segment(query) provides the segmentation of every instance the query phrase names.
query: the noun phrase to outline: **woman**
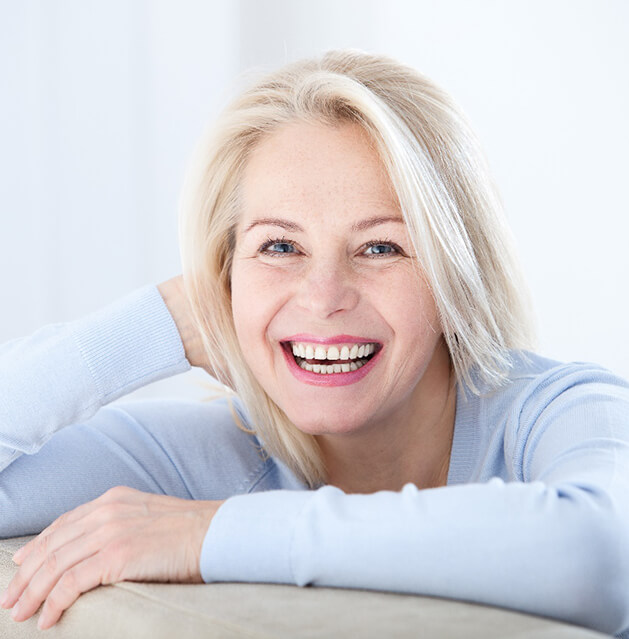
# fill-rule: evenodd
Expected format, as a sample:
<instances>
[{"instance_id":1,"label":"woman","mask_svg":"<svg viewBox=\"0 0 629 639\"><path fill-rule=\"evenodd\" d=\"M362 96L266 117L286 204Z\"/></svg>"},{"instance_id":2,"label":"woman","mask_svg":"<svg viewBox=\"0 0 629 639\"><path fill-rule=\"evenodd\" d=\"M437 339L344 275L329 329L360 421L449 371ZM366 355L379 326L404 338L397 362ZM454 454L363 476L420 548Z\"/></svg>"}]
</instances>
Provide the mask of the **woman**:
<instances>
[{"instance_id":1,"label":"woman","mask_svg":"<svg viewBox=\"0 0 629 639\"><path fill-rule=\"evenodd\" d=\"M5 383L1 402L1 535L8 536L44 531L14 556L20 567L0 602L19 621L32 616L42 602L39 627L51 627L83 591L120 580L253 581L368 588L465 599L555 617L608 632L622 632L629 619L629 386L598 366L552 362L526 351L531 333L524 290L481 153L461 114L444 93L416 72L389 59L351 51L338 51L288 66L248 90L230 106L200 146L184 189L180 230L184 275L154 287L147 287L80 321L46 328L3 346L0 363ZM190 365L203 367L235 391L237 398L206 404L160 401L103 406L141 385L186 370Z\"/></svg>"}]
</instances>

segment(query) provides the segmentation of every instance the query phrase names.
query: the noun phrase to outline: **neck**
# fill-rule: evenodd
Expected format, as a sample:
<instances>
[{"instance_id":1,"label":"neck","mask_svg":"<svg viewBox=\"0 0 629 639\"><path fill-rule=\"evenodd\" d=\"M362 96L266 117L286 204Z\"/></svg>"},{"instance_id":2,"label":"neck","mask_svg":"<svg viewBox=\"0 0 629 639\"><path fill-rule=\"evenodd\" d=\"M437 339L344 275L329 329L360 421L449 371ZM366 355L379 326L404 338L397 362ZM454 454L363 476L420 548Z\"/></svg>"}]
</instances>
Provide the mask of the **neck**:
<instances>
[{"instance_id":1,"label":"neck","mask_svg":"<svg viewBox=\"0 0 629 639\"><path fill-rule=\"evenodd\" d=\"M431 362L409 400L383 423L375 424L358 432L340 435L323 435L317 437L328 471L328 483L338 487L348 493L370 493L382 490L398 491L407 483L413 483L420 488L443 487L447 482L456 408L456 390L452 375L448 350L443 341L437 348Z\"/></svg>"}]
</instances>

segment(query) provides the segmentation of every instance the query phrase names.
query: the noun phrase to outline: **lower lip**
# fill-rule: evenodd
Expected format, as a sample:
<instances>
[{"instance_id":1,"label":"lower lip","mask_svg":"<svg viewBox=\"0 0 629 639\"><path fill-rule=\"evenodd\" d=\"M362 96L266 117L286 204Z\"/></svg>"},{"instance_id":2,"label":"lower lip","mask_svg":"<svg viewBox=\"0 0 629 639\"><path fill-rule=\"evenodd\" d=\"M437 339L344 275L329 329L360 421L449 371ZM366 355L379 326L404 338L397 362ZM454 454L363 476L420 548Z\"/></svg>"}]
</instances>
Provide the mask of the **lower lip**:
<instances>
[{"instance_id":1,"label":"lower lip","mask_svg":"<svg viewBox=\"0 0 629 639\"><path fill-rule=\"evenodd\" d=\"M376 361L379 357L381 350L376 353L370 360L359 369L345 373L318 374L301 368L296 362L293 356L286 347L282 347L288 366L289 370L298 381L311 385L331 387L349 385L358 382L366 376L374 366Z\"/></svg>"}]
</instances>

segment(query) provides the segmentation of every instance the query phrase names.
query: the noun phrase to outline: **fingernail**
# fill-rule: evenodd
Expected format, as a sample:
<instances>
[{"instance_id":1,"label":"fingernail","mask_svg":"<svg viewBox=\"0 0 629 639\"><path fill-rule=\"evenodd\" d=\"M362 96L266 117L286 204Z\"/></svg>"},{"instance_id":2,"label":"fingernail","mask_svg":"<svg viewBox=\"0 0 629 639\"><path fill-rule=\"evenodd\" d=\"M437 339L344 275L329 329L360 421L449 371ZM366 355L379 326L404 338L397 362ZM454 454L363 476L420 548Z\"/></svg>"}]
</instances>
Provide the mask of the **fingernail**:
<instances>
[{"instance_id":1,"label":"fingernail","mask_svg":"<svg viewBox=\"0 0 629 639\"><path fill-rule=\"evenodd\" d=\"M20 611L20 607L19 602L14 605L11 613L11 617L15 620L18 616Z\"/></svg>"}]
</instances>

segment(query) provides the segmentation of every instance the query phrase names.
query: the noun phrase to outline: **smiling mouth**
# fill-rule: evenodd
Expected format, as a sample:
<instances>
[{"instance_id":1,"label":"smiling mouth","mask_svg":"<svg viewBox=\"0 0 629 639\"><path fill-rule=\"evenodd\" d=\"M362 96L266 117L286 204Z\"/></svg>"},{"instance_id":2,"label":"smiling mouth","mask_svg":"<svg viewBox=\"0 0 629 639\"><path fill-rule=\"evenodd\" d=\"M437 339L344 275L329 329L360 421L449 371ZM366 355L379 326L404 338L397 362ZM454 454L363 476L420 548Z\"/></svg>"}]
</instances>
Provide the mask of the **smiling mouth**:
<instances>
[{"instance_id":1,"label":"smiling mouth","mask_svg":"<svg viewBox=\"0 0 629 639\"><path fill-rule=\"evenodd\" d=\"M356 344L343 344L326 346L319 344L310 344L302 342L284 342L282 345L287 352L291 353L298 366L304 370L317 374L338 374L354 372L366 364L381 349L381 345L375 342Z\"/></svg>"}]
</instances>

